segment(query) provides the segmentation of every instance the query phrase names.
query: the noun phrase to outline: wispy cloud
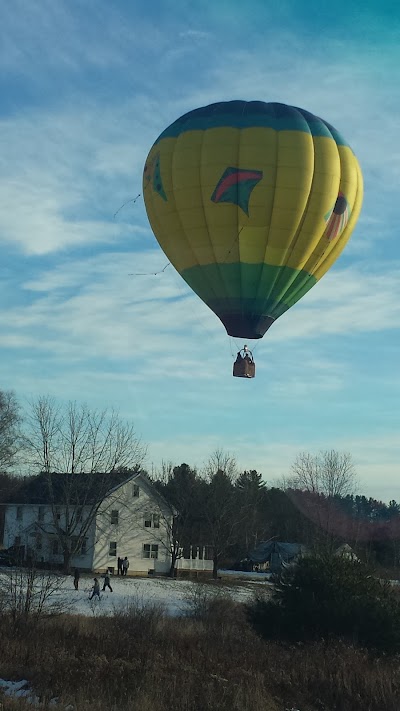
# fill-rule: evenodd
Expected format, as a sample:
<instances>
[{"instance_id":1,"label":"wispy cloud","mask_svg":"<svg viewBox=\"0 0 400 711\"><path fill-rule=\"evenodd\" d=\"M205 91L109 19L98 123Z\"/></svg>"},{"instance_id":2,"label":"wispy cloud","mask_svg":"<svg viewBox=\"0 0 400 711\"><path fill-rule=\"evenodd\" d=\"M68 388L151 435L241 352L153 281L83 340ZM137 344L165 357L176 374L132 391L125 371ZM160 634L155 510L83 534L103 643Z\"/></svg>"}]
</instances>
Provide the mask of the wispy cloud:
<instances>
[{"instance_id":1,"label":"wispy cloud","mask_svg":"<svg viewBox=\"0 0 400 711\"><path fill-rule=\"evenodd\" d=\"M2 162L0 170L1 199L0 208L0 238L28 254L44 254L82 245L117 241L127 233L132 234L133 227L123 223L124 214L120 213L118 220L113 220L114 213L134 188L138 194L141 190L141 176L147 148L141 141L148 134L143 130L136 139L127 139L131 131L135 132L136 120L132 117L133 105L127 106L127 115L119 115L120 120L116 128L117 112L111 114L94 106L87 108L78 103L74 110L33 112L28 118L24 116L2 121L0 143Z\"/></svg>"},{"instance_id":2,"label":"wispy cloud","mask_svg":"<svg viewBox=\"0 0 400 711\"><path fill-rule=\"evenodd\" d=\"M180 38L186 40L186 39L191 41L200 42L211 39L212 35L211 33L195 29L187 29L180 32L179 35Z\"/></svg>"},{"instance_id":3,"label":"wispy cloud","mask_svg":"<svg viewBox=\"0 0 400 711\"><path fill-rule=\"evenodd\" d=\"M64 260L53 269L40 272L36 278L23 281L21 285L24 290L32 293L32 299L27 305L16 307L0 314L3 333L31 333L32 343L42 347L36 340L38 328L43 333L57 333L56 350L71 353L75 350L82 358L94 353L126 358L139 338L144 348L157 353L173 352L179 340L185 341L187 332L200 341L202 329L206 328L222 342L223 332L218 320L190 290L172 268L155 276L161 265L159 250L135 253L134 263L131 252L107 253L99 256ZM391 270L381 276L351 268L337 270L314 287L304 299L272 326L270 342L275 350L284 341L304 340L316 335L376 332L400 327L400 265L396 270L393 264ZM129 276L132 262L145 276ZM322 384L324 380L324 370L321 362L318 367ZM190 339L178 346L190 351ZM205 355L201 349L199 360ZM341 376L337 373L337 385Z\"/></svg>"}]
</instances>

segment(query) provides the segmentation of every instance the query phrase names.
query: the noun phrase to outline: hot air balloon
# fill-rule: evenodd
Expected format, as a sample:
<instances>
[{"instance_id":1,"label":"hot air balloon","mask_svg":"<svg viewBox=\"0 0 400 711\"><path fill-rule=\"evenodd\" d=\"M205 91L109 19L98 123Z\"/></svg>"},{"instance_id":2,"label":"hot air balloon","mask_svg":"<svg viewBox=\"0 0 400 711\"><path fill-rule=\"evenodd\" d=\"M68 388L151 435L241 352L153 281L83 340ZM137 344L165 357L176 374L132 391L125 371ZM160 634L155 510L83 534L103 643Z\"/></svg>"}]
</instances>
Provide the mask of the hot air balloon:
<instances>
[{"instance_id":1,"label":"hot air balloon","mask_svg":"<svg viewBox=\"0 0 400 711\"><path fill-rule=\"evenodd\" d=\"M216 103L190 111L166 128L152 146L144 167L143 192L148 218L158 242L172 264L191 288L219 318L230 336L248 339L261 339L271 325L313 287L338 258L352 233L361 209L363 189L362 173L354 153L340 133L327 122L303 109L279 103L236 101Z\"/></svg>"}]
</instances>

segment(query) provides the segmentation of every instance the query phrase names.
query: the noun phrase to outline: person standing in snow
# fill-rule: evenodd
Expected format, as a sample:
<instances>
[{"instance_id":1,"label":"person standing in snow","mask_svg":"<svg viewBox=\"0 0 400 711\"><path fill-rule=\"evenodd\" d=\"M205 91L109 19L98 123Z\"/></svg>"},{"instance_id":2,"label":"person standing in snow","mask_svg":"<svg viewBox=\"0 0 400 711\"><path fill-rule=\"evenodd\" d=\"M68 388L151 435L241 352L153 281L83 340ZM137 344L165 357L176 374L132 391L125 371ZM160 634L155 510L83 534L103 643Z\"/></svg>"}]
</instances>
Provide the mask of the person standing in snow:
<instances>
[{"instance_id":1,"label":"person standing in snow","mask_svg":"<svg viewBox=\"0 0 400 711\"><path fill-rule=\"evenodd\" d=\"M78 568L75 568L74 573L74 578L73 583L74 581L74 587L77 591L79 586L80 572Z\"/></svg>"},{"instance_id":2,"label":"person standing in snow","mask_svg":"<svg viewBox=\"0 0 400 711\"><path fill-rule=\"evenodd\" d=\"M117 562L117 575L123 575L122 558L120 557L118 557Z\"/></svg>"},{"instance_id":3,"label":"person standing in snow","mask_svg":"<svg viewBox=\"0 0 400 711\"><path fill-rule=\"evenodd\" d=\"M92 589L92 593L88 600L92 600L93 596L97 596L100 601L100 586L99 582L97 578L94 578L94 584Z\"/></svg>"},{"instance_id":4,"label":"person standing in snow","mask_svg":"<svg viewBox=\"0 0 400 711\"><path fill-rule=\"evenodd\" d=\"M125 575L126 577L129 567L129 561L126 555L122 562L122 569L123 575Z\"/></svg>"},{"instance_id":5,"label":"person standing in snow","mask_svg":"<svg viewBox=\"0 0 400 711\"><path fill-rule=\"evenodd\" d=\"M113 591L113 590L110 584L110 576L109 571L106 571L104 575L104 582L103 586L102 591L106 591L105 590L107 586L112 593Z\"/></svg>"}]
</instances>

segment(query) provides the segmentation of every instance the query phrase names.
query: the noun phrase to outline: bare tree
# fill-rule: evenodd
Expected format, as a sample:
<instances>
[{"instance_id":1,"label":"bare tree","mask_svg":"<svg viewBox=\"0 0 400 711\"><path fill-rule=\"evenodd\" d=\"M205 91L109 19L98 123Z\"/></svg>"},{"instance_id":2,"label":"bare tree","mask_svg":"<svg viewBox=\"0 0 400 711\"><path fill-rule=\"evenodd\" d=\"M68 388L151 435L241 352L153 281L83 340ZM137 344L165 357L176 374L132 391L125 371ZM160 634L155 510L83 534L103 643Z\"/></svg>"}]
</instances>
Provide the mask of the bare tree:
<instances>
[{"instance_id":1,"label":"bare tree","mask_svg":"<svg viewBox=\"0 0 400 711\"><path fill-rule=\"evenodd\" d=\"M27 416L23 439L26 462L30 468L39 472L81 473L110 472L119 469L131 470L145 455L145 448L136 434L133 425L122 421L115 411L106 409L101 411L92 410L87 407L70 401L64 409L50 397L41 397L30 404L30 409Z\"/></svg>"},{"instance_id":2,"label":"bare tree","mask_svg":"<svg viewBox=\"0 0 400 711\"><path fill-rule=\"evenodd\" d=\"M217 448L210 456L203 468L203 474L208 481L212 480L216 472L221 471L227 476L232 483L233 483L237 476L237 464L234 456L220 448Z\"/></svg>"},{"instance_id":3,"label":"bare tree","mask_svg":"<svg viewBox=\"0 0 400 711\"><path fill-rule=\"evenodd\" d=\"M355 469L351 454L334 450L325 450L316 455L304 452L299 454L292 466L292 475L287 482L294 488L331 497L338 496L342 497L353 493L356 486L356 478Z\"/></svg>"},{"instance_id":4,"label":"bare tree","mask_svg":"<svg viewBox=\"0 0 400 711\"><path fill-rule=\"evenodd\" d=\"M19 429L21 421L20 410L15 394L11 391L0 391L0 470L4 471L11 468L16 460L20 444L19 433Z\"/></svg>"},{"instance_id":5,"label":"bare tree","mask_svg":"<svg viewBox=\"0 0 400 711\"><path fill-rule=\"evenodd\" d=\"M138 472L146 452L132 425L123 422L115 412L106 410L101 411L91 410L86 406L71 402L64 409L49 397L42 397L31 403L23 438L25 460L30 469L40 473L40 482L45 500L49 502L52 514L52 525L63 554L65 571L69 569L71 558L80 551L104 499L113 487L131 474Z\"/></svg>"},{"instance_id":6,"label":"bare tree","mask_svg":"<svg viewBox=\"0 0 400 711\"><path fill-rule=\"evenodd\" d=\"M327 450L315 455L304 452L298 455L292 466L292 474L286 482L290 488L305 492L299 500L297 496L297 503L302 509L303 514L315 522L320 533L314 540L314 545L322 546L333 550L342 532L341 518L338 511L337 504L337 499L353 493L356 486L356 476L351 454L334 450Z\"/></svg>"},{"instance_id":7,"label":"bare tree","mask_svg":"<svg viewBox=\"0 0 400 711\"><path fill-rule=\"evenodd\" d=\"M28 621L33 622L45 616L57 615L68 612L71 606L63 593L63 578L53 572L38 569L33 562L28 568L18 567L3 571L0 581L0 604L2 612L9 613L14 624Z\"/></svg>"}]
</instances>

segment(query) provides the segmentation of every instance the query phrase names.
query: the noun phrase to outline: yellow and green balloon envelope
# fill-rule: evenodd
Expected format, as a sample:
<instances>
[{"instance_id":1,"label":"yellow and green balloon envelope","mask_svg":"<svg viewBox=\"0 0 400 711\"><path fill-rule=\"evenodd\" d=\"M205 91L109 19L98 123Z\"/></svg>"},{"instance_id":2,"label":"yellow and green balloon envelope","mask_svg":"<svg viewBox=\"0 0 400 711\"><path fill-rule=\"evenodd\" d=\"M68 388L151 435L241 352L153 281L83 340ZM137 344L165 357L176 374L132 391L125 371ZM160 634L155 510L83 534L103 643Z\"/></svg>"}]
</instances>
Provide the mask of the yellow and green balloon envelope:
<instances>
[{"instance_id":1,"label":"yellow and green balloon envelope","mask_svg":"<svg viewBox=\"0 0 400 711\"><path fill-rule=\"evenodd\" d=\"M337 130L323 120L302 109L278 103L231 101L217 103L191 111L180 118L163 131L150 150L144 169L143 188L146 208L150 223L158 242L170 261L187 283L220 319L229 335L249 339L261 338L274 321L298 301L327 271L343 250L355 225L361 209L363 187L361 169L352 150Z\"/></svg>"}]
</instances>

